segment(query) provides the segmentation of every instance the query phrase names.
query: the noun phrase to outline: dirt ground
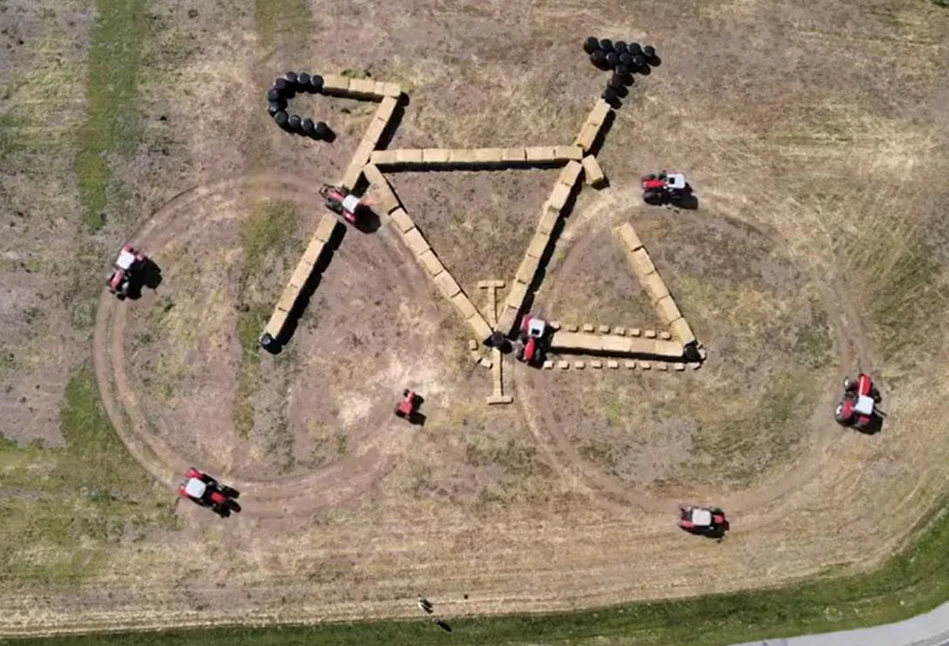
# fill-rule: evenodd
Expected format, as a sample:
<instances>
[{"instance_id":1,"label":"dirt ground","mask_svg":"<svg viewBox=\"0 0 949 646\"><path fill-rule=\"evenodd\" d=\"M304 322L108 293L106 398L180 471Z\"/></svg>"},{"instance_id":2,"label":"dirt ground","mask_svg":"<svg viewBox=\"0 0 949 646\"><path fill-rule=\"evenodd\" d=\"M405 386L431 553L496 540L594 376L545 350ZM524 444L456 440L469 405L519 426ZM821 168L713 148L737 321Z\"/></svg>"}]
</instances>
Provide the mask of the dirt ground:
<instances>
[{"instance_id":1,"label":"dirt ground","mask_svg":"<svg viewBox=\"0 0 949 646\"><path fill-rule=\"evenodd\" d=\"M219 473L242 489L243 512L225 521L185 503L175 507L175 526L147 526L111 539L78 537L97 563L79 579L0 578L0 630L9 634L203 624L208 610L221 622L315 621L412 615L420 591L449 615L548 610L743 589L871 568L896 549L945 488L946 421L931 415L931 399L947 391L948 231L943 215L949 190L928 179L948 171L949 15L926 2L807 2L781 7L761 2L644 3L633 13L610 4L362 2L162 3L147 8L137 99L137 146L108 153L115 183L104 228L85 230L70 134L90 108L84 59L96 41L96 12L82 3L39 4L11 1L0 4L4 59L0 70L0 225L14 233L0 242L0 415L3 437L22 448L39 439L49 448L67 445L59 414L69 375L91 359L106 414L169 506L176 474L191 463ZM372 113L358 102L312 100L298 104L323 116L338 135L332 145L291 137L270 124L262 98L274 76L288 69L349 70L403 83L411 98L391 147L570 144L606 78L586 61L580 45L587 34L655 43L664 62L649 76L638 79L598 155L611 187L580 192L539 293L536 309L554 320L648 328L658 323L626 262L612 229L631 221L709 355L700 371L540 371L505 363L516 403L489 408L490 372L467 361L468 332L389 229L344 235L285 352L275 357L252 349L255 322L275 300L323 211L316 190L342 174ZM478 280L512 278L556 172L506 171L485 173L403 173L389 177L412 216L479 307ZM127 238L141 244L162 268L163 284L139 300L118 303L84 278ZM839 379L860 369L878 374L889 417L877 436L843 431L831 420ZM637 177L663 168L686 171L700 199L696 212L644 207ZM678 502L716 503L730 512L733 530L722 544L680 534L674 524ZM279 234L253 263L246 236L262 209L284 214ZM412 428L391 414L406 386L425 395L426 425ZM23 494L8 483L0 470L0 498ZM40 130L36 105L53 118ZM43 475L44 452L29 467Z\"/></svg>"}]
</instances>

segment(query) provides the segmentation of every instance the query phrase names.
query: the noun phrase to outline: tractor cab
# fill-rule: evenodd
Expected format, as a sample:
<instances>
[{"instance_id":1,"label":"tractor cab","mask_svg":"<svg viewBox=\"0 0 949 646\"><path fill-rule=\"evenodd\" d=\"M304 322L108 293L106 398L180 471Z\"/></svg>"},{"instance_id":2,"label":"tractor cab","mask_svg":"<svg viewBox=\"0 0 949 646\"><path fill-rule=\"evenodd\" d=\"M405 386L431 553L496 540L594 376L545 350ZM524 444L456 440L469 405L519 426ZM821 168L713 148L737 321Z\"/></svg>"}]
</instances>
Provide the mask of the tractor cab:
<instances>
[{"instance_id":1,"label":"tractor cab","mask_svg":"<svg viewBox=\"0 0 949 646\"><path fill-rule=\"evenodd\" d=\"M680 528L690 533L706 535L721 538L728 529L728 522L723 511L716 507L680 506L680 515L679 524Z\"/></svg>"},{"instance_id":2,"label":"tractor cab","mask_svg":"<svg viewBox=\"0 0 949 646\"><path fill-rule=\"evenodd\" d=\"M324 184L319 190L320 195L324 198L326 207L341 216L347 223L358 227L361 223L361 214L366 205L358 197L348 192L344 187L340 187Z\"/></svg>"},{"instance_id":3,"label":"tractor cab","mask_svg":"<svg viewBox=\"0 0 949 646\"><path fill-rule=\"evenodd\" d=\"M207 492L208 485L198 478L192 477L184 484L184 493L186 496L195 500L202 500Z\"/></svg>"},{"instance_id":4,"label":"tractor cab","mask_svg":"<svg viewBox=\"0 0 949 646\"><path fill-rule=\"evenodd\" d=\"M880 424L884 414L877 406L882 398L869 375L861 373L855 381L848 377L843 380L843 395L836 407L834 415L836 422L841 425L858 429L871 429Z\"/></svg>"},{"instance_id":5,"label":"tractor cab","mask_svg":"<svg viewBox=\"0 0 949 646\"><path fill-rule=\"evenodd\" d=\"M141 275L148 259L144 254L130 245L123 245L113 265L112 273L106 283L111 293L122 299L127 297L132 289L133 280L141 280Z\"/></svg>"},{"instance_id":6,"label":"tractor cab","mask_svg":"<svg viewBox=\"0 0 949 646\"><path fill-rule=\"evenodd\" d=\"M668 203L679 204L689 195L691 190L684 174L680 173L670 173L662 170L660 173L647 175L642 178L642 185L643 198L646 203L655 205Z\"/></svg>"},{"instance_id":7,"label":"tractor cab","mask_svg":"<svg viewBox=\"0 0 949 646\"><path fill-rule=\"evenodd\" d=\"M545 353L549 327L543 319L525 315L522 321L518 338L515 343L515 355L517 359L529 365L537 365L542 362Z\"/></svg>"}]
</instances>

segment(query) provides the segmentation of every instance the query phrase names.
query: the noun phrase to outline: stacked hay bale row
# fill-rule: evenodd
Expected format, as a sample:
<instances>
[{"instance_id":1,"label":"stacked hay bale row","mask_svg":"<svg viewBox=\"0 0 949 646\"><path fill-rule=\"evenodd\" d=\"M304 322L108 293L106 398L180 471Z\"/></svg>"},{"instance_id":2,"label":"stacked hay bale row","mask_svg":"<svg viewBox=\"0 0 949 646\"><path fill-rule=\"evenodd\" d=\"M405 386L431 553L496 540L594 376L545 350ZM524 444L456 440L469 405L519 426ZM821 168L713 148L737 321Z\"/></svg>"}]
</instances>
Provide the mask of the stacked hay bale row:
<instances>
[{"instance_id":1,"label":"stacked hay bale row","mask_svg":"<svg viewBox=\"0 0 949 646\"><path fill-rule=\"evenodd\" d=\"M630 224L626 223L617 230L625 246L631 267L650 299L654 307L677 341L686 349L693 348L696 343L696 339L689 325L682 315L678 307L638 236Z\"/></svg>"},{"instance_id":2,"label":"stacked hay bale row","mask_svg":"<svg viewBox=\"0 0 949 646\"><path fill-rule=\"evenodd\" d=\"M371 122L358 146L349 166L340 183L348 190L354 189L365 167L370 161L371 156L388 128L389 124L399 105L399 98L390 96L384 96Z\"/></svg>"},{"instance_id":3,"label":"stacked hay bale row","mask_svg":"<svg viewBox=\"0 0 949 646\"><path fill-rule=\"evenodd\" d=\"M582 153L574 146L542 146L536 147L461 149L448 149L436 148L375 151L371 155L370 160L378 166L388 168L393 167L410 168L455 167L462 168L524 166L549 164L567 162L582 159Z\"/></svg>"},{"instance_id":4,"label":"stacked hay bale row","mask_svg":"<svg viewBox=\"0 0 949 646\"><path fill-rule=\"evenodd\" d=\"M323 216L314 235L295 269L276 306L259 340L261 346L267 348L280 343L282 338L282 334L288 319L296 307L301 294L312 277L315 267L319 266L321 257L327 249L327 245L332 238L338 225L335 216L328 214Z\"/></svg>"},{"instance_id":5,"label":"stacked hay bale row","mask_svg":"<svg viewBox=\"0 0 949 646\"><path fill-rule=\"evenodd\" d=\"M474 332L477 338L482 341L491 336L493 330L440 260L422 233L401 205L384 176L374 164L369 164L362 170L373 192L377 196L376 207L400 236L406 246L422 267L425 273L443 295L458 311Z\"/></svg>"},{"instance_id":6,"label":"stacked hay bale row","mask_svg":"<svg viewBox=\"0 0 949 646\"><path fill-rule=\"evenodd\" d=\"M576 185L582 171L582 165L576 160L569 162L562 170L548 199L544 204L542 214L534 236L519 267L499 318L498 331L509 336L517 324L518 317L541 263L546 257L559 223L561 215Z\"/></svg>"}]
</instances>

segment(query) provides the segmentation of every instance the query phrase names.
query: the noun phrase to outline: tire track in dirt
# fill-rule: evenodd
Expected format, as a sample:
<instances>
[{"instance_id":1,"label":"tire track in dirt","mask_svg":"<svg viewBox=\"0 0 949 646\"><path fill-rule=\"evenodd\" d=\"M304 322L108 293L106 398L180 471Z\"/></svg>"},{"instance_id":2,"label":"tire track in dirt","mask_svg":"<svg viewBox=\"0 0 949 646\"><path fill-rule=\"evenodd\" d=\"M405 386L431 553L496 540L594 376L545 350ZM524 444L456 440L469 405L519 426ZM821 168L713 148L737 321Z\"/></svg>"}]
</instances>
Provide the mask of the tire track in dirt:
<instances>
[{"instance_id":1,"label":"tire track in dirt","mask_svg":"<svg viewBox=\"0 0 949 646\"><path fill-rule=\"evenodd\" d=\"M125 333L127 324L126 303L120 303L105 290L100 298L94 335L93 355L98 384L105 409L117 433L130 452L154 478L170 487L190 461L149 430L146 418L125 370ZM245 515L262 518L312 512L320 508L336 504L357 494L386 474L394 466L395 452L380 449L382 433L375 433L374 439L331 464L306 474L278 477L234 480L235 486L248 492L242 500ZM157 252L175 239L185 235L194 222L189 212L200 203L211 203L217 213L226 212L235 201L248 194L277 195L321 203L315 185L300 179L261 174L218 180L194 187L175 196L158 211L132 242ZM395 269L379 277L380 289L386 289L398 282L404 285L420 284L407 275L410 271L401 262L395 261ZM369 423L380 428L389 418L380 412ZM430 298L428 292L418 288L419 297ZM143 298L139 305L148 306L148 298Z\"/></svg>"},{"instance_id":2,"label":"tire track in dirt","mask_svg":"<svg viewBox=\"0 0 949 646\"><path fill-rule=\"evenodd\" d=\"M552 461L555 469L564 477L581 482L590 490L601 494L604 505L667 513L683 500L682 496L658 496L638 488L633 488L585 459L565 432L548 411L556 410L556 404L547 393L543 383L545 375L515 365L514 379L519 391L526 394L518 399L531 431ZM832 457L843 436L826 433L828 414L838 393L831 389L822 396L809 417L809 445L801 451L803 457L749 490L725 491L716 499L731 512L743 514L742 527L747 528L776 521L786 511L779 503L814 479ZM848 373L857 356L874 357L873 344L861 326L858 314L836 274L831 282L822 274L813 280L820 288L821 304L828 313L834 337L839 368L835 385ZM636 196L630 191L618 191L602 198L586 209L570 222L560 238L568 244L560 267L554 268L557 274L570 275L584 270L583 259L590 251L595 239L590 228L606 214L619 212L621 207ZM553 308L561 298L565 283L554 280L544 300ZM778 232L767 231L748 222L775 245L783 245L784 241Z\"/></svg>"}]
</instances>

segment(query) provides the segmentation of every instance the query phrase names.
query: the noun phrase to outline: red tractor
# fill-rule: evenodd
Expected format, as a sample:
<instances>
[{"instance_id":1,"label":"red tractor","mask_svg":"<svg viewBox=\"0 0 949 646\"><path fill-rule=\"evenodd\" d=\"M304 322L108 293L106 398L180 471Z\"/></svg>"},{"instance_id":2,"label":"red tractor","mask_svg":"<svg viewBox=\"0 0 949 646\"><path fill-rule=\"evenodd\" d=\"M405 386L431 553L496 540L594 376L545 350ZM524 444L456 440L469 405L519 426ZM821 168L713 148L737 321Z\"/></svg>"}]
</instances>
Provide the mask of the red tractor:
<instances>
[{"instance_id":1,"label":"red tractor","mask_svg":"<svg viewBox=\"0 0 949 646\"><path fill-rule=\"evenodd\" d=\"M237 502L240 492L230 487L220 484L217 480L195 468L191 467L186 473L179 487L179 495L192 501L201 506L210 508L222 518L229 516L232 511L240 512L241 508Z\"/></svg>"},{"instance_id":2,"label":"red tractor","mask_svg":"<svg viewBox=\"0 0 949 646\"><path fill-rule=\"evenodd\" d=\"M517 340L514 344L514 352L517 359L529 365L536 366L543 363L549 341L549 328L546 321L526 314L522 319Z\"/></svg>"},{"instance_id":3,"label":"red tractor","mask_svg":"<svg viewBox=\"0 0 949 646\"><path fill-rule=\"evenodd\" d=\"M669 173L663 170L658 174L652 174L642 177L643 200L648 204L655 205L670 204L681 205L691 193L691 188L683 173Z\"/></svg>"},{"instance_id":4,"label":"red tractor","mask_svg":"<svg viewBox=\"0 0 949 646\"><path fill-rule=\"evenodd\" d=\"M421 424L424 420L424 416L420 413L419 409L424 401L422 397L413 391L407 389L403 391L403 398L397 406L394 412L397 417L408 420L411 424Z\"/></svg>"},{"instance_id":5,"label":"red tractor","mask_svg":"<svg viewBox=\"0 0 949 646\"><path fill-rule=\"evenodd\" d=\"M341 216L345 221L354 226L359 227L362 222L362 217L364 209L368 208L367 204L354 195L350 194L344 188L323 184L319 190L320 195L324 198L326 206L331 210Z\"/></svg>"},{"instance_id":6,"label":"red tractor","mask_svg":"<svg viewBox=\"0 0 949 646\"><path fill-rule=\"evenodd\" d=\"M880 424L884 414L877 406L883 399L868 374L861 373L855 381L848 377L843 380L843 395L834 412L835 421L840 425L863 430L873 429Z\"/></svg>"},{"instance_id":7,"label":"red tractor","mask_svg":"<svg viewBox=\"0 0 949 646\"><path fill-rule=\"evenodd\" d=\"M129 245L124 245L120 250L118 257L113 264L113 270L107 282L110 292L122 300L128 297L131 290L140 286L142 282L141 277L148 261L147 255Z\"/></svg>"},{"instance_id":8,"label":"red tractor","mask_svg":"<svg viewBox=\"0 0 949 646\"><path fill-rule=\"evenodd\" d=\"M729 527L725 514L719 507L701 507L680 505L680 512L679 527L689 533L708 536L716 538L722 538Z\"/></svg>"}]
</instances>

